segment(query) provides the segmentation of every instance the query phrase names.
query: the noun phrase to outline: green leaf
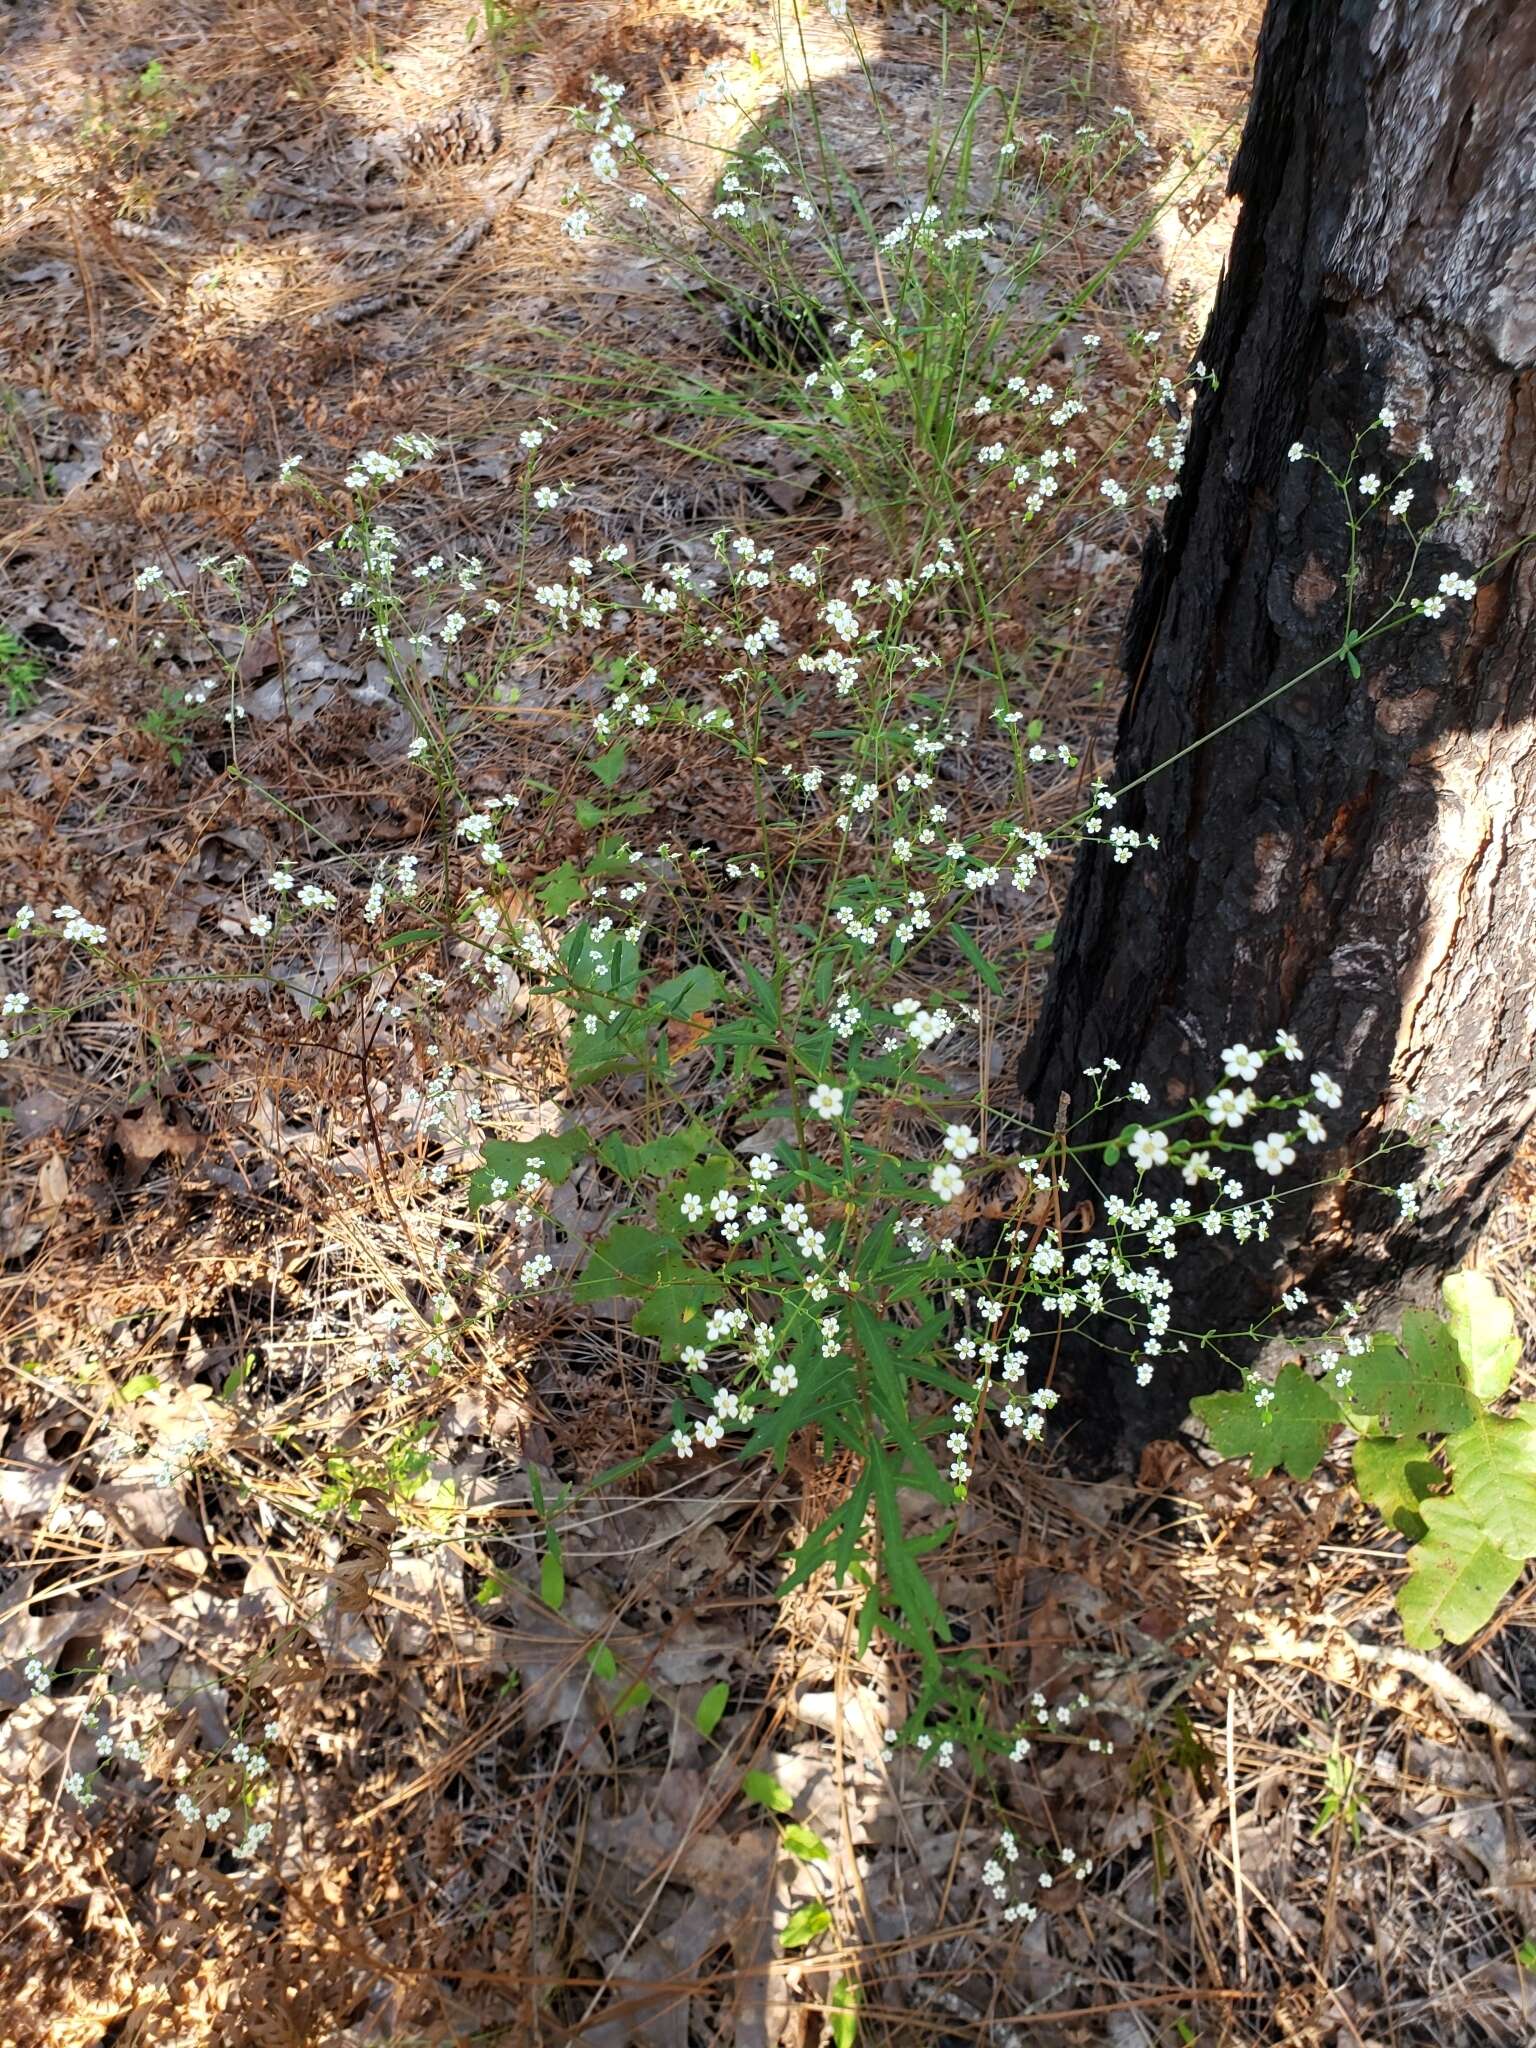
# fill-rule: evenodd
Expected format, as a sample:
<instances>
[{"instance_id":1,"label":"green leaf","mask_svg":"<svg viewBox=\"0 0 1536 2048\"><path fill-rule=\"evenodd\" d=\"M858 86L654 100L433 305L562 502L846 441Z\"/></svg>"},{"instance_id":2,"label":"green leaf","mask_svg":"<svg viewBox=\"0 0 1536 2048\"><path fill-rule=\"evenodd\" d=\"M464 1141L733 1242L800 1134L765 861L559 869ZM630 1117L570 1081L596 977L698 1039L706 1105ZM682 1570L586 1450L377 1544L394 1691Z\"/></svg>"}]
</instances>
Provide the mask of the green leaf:
<instances>
[{"instance_id":1,"label":"green leaf","mask_svg":"<svg viewBox=\"0 0 1536 2048\"><path fill-rule=\"evenodd\" d=\"M552 1185L562 1184L591 1146L585 1131L577 1126L567 1131L518 1142L489 1140L483 1144L482 1164L472 1175L466 1196L472 1214L496 1198L493 1189L495 1181L505 1181L510 1194L516 1192L522 1179L531 1169Z\"/></svg>"},{"instance_id":2,"label":"green leaf","mask_svg":"<svg viewBox=\"0 0 1536 2048\"><path fill-rule=\"evenodd\" d=\"M781 1945L786 1950L802 1949L832 1926L832 1919L829 1909L820 1901L812 1901L798 1908L790 1917L781 1935Z\"/></svg>"},{"instance_id":3,"label":"green leaf","mask_svg":"<svg viewBox=\"0 0 1536 2048\"><path fill-rule=\"evenodd\" d=\"M1354 1476L1359 1492L1389 1524L1411 1540L1418 1541L1426 1531L1418 1506L1443 1477L1429 1455L1429 1447L1418 1437L1362 1437L1357 1440L1353 1455Z\"/></svg>"},{"instance_id":4,"label":"green leaf","mask_svg":"<svg viewBox=\"0 0 1536 2048\"><path fill-rule=\"evenodd\" d=\"M572 1284L572 1295L577 1301L591 1301L613 1295L640 1296L653 1284L665 1265L681 1252L677 1241L642 1224L625 1222L615 1225L593 1245L580 1277Z\"/></svg>"},{"instance_id":5,"label":"green leaf","mask_svg":"<svg viewBox=\"0 0 1536 2048\"><path fill-rule=\"evenodd\" d=\"M588 1663L596 1677L604 1681L611 1681L618 1676L618 1666L617 1661L610 1647L605 1643L597 1643L588 1652Z\"/></svg>"},{"instance_id":6,"label":"green leaf","mask_svg":"<svg viewBox=\"0 0 1536 2048\"><path fill-rule=\"evenodd\" d=\"M158 1376L150 1372L141 1372L131 1375L120 1389L121 1397L131 1401L156 1390L160 1384Z\"/></svg>"},{"instance_id":7,"label":"green leaf","mask_svg":"<svg viewBox=\"0 0 1536 2048\"><path fill-rule=\"evenodd\" d=\"M442 931L432 928L417 928L393 935L384 939L381 944L380 951L389 952L412 945L433 942L443 937Z\"/></svg>"},{"instance_id":8,"label":"green leaf","mask_svg":"<svg viewBox=\"0 0 1536 2048\"><path fill-rule=\"evenodd\" d=\"M696 965L656 986L648 998L648 1007L659 1010L666 1017L675 1019L690 1017L711 1007L719 1001L722 990L721 978L712 968Z\"/></svg>"},{"instance_id":9,"label":"green leaf","mask_svg":"<svg viewBox=\"0 0 1536 2048\"><path fill-rule=\"evenodd\" d=\"M694 1120L678 1131L638 1145L629 1144L614 1133L607 1135L598 1148L599 1157L628 1181L634 1182L647 1175L659 1177L681 1171L715 1147L718 1142L714 1131L706 1124Z\"/></svg>"},{"instance_id":10,"label":"green leaf","mask_svg":"<svg viewBox=\"0 0 1536 2048\"><path fill-rule=\"evenodd\" d=\"M654 1337L665 1360L679 1359L684 1348L696 1341L705 1312L720 1296L723 1286L717 1276L678 1261L664 1274L632 1318L632 1328L638 1335Z\"/></svg>"},{"instance_id":11,"label":"green leaf","mask_svg":"<svg viewBox=\"0 0 1536 2048\"><path fill-rule=\"evenodd\" d=\"M1438 1648L1441 1635L1456 1643L1466 1642L1487 1622L1521 1573L1521 1561L1504 1553L1487 1537L1466 1505L1455 1496L1425 1500L1422 1510L1428 1534L1411 1552L1411 1570L1397 1597L1406 1641L1415 1649L1431 1652Z\"/></svg>"},{"instance_id":12,"label":"green leaf","mask_svg":"<svg viewBox=\"0 0 1536 2048\"><path fill-rule=\"evenodd\" d=\"M700 1699L694 1714L695 1727L701 1736L707 1738L713 1733L721 1718L729 1701L729 1685L723 1680L711 1686Z\"/></svg>"},{"instance_id":13,"label":"green leaf","mask_svg":"<svg viewBox=\"0 0 1536 2048\"><path fill-rule=\"evenodd\" d=\"M857 1983L846 1977L839 1980L832 1990L830 2010L827 2015L828 2032L834 2048L855 2048L858 2028L857 2009L863 1997Z\"/></svg>"},{"instance_id":14,"label":"green leaf","mask_svg":"<svg viewBox=\"0 0 1536 2048\"><path fill-rule=\"evenodd\" d=\"M637 1679L615 1703L612 1709L613 1718L617 1719L644 1706L652 1696L652 1689L646 1681Z\"/></svg>"},{"instance_id":15,"label":"green leaf","mask_svg":"<svg viewBox=\"0 0 1536 2048\"><path fill-rule=\"evenodd\" d=\"M771 1775L758 1771L750 1771L744 1776L741 1788L743 1796L775 1813L785 1813L792 1810L793 1801L791 1796Z\"/></svg>"},{"instance_id":16,"label":"green leaf","mask_svg":"<svg viewBox=\"0 0 1536 2048\"><path fill-rule=\"evenodd\" d=\"M540 1572L540 1596L548 1607L557 1612L563 1607L566 1591L566 1581L558 1541L551 1530L547 1548L541 1561Z\"/></svg>"},{"instance_id":17,"label":"green leaf","mask_svg":"<svg viewBox=\"0 0 1536 2048\"><path fill-rule=\"evenodd\" d=\"M612 790L621 778L627 765L627 744L621 737L605 752L593 760L590 764L592 771L607 789Z\"/></svg>"},{"instance_id":18,"label":"green leaf","mask_svg":"<svg viewBox=\"0 0 1536 2048\"><path fill-rule=\"evenodd\" d=\"M1447 1438L1444 1448L1452 1470L1455 1499L1471 1513L1488 1539L1509 1557L1522 1560L1536 1555L1536 1404L1525 1403L1510 1417L1481 1413L1464 1429Z\"/></svg>"},{"instance_id":19,"label":"green leaf","mask_svg":"<svg viewBox=\"0 0 1536 2048\"><path fill-rule=\"evenodd\" d=\"M1379 1417L1392 1435L1432 1435L1458 1430L1471 1422L1478 1406L1464 1384L1460 1355L1446 1324L1429 1312L1414 1310L1404 1314L1401 1337L1379 1336L1369 1350L1353 1361L1350 1409Z\"/></svg>"},{"instance_id":20,"label":"green leaf","mask_svg":"<svg viewBox=\"0 0 1536 2048\"><path fill-rule=\"evenodd\" d=\"M1003 993L1002 982L996 971L976 943L957 921L950 928L950 934L961 952L974 968L983 984L993 993L999 995Z\"/></svg>"},{"instance_id":21,"label":"green leaf","mask_svg":"<svg viewBox=\"0 0 1536 2048\"><path fill-rule=\"evenodd\" d=\"M536 886L535 893L542 906L551 918L563 918L581 897L584 887L583 878L573 862L568 859Z\"/></svg>"},{"instance_id":22,"label":"green leaf","mask_svg":"<svg viewBox=\"0 0 1536 2048\"><path fill-rule=\"evenodd\" d=\"M1261 1477L1283 1465L1294 1479L1307 1479L1317 1467L1340 1416L1339 1404L1328 1388L1293 1364L1287 1364L1276 1379L1273 1402L1259 1408L1251 1390L1197 1397L1190 1404L1207 1424L1216 1449L1225 1458L1250 1457L1254 1476Z\"/></svg>"},{"instance_id":23,"label":"green leaf","mask_svg":"<svg viewBox=\"0 0 1536 2048\"><path fill-rule=\"evenodd\" d=\"M785 1849L799 1860L813 1862L826 1860L828 1856L827 1847L813 1831L799 1823L789 1823L783 1830L781 1839Z\"/></svg>"},{"instance_id":24,"label":"green leaf","mask_svg":"<svg viewBox=\"0 0 1536 2048\"><path fill-rule=\"evenodd\" d=\"M1449 1332L1461 1359L1464 1379L1469 1390L1484 1402L1492 1402L1505 1392L1521 1357L1522 1348L1512 1309L1485 1275L1469 1268L1448 1275L1442 1283Z\"/></svg>"}]
</instances>

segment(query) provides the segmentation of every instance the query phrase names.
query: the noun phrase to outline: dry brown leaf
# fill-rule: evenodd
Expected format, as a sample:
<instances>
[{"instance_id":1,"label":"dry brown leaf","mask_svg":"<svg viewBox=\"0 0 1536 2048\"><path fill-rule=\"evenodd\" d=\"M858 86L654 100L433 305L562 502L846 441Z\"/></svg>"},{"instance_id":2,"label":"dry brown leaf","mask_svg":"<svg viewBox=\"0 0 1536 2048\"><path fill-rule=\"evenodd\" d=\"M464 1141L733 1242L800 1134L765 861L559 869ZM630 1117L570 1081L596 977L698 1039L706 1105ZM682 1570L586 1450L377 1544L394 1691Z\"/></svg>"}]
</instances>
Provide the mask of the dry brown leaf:
<instances>
[{"instance_id":1,"label":"dry brown leaf","mask_svg":"<svg viewBox=\"0 0 1536 2048\"><path fill-rule=\"evenodd\" d=\"M171 1098L163 1102L153 1099L122 1113L116 1119L105 1149L105 1166L110 1177L121 1187L134 1190L163 1158L184 1165L194 1157L202 1142L184 1109Z\"/></svg>"}]
</instances>

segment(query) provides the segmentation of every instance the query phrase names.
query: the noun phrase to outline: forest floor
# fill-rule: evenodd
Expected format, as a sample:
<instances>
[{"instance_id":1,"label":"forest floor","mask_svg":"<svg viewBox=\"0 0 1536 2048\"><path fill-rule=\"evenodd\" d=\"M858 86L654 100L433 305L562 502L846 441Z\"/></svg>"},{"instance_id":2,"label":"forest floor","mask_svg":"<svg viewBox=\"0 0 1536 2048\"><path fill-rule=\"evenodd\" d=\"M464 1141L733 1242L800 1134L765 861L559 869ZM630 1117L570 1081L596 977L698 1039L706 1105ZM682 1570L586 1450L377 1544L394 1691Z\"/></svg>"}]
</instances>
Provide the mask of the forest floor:
<instances>
[{"instance_id":1,"label":"forest floor","mask_svg":"<svg viewBox=\"0 0 1536 2048\"><path fill-rule=\"evenodd\" d=\"M1391 1599L1402 1561L1327 1466L1307 1485L1221 1465L1194 1440L1152 1445L1137 1472L1089 1484L1069 1456L991 1463L966 1504L942 1591L1014 1700L1091 1698L1095 1744L1041 1744L1008 1787L1016 1824L1096 1860L1026 1927L990 1918L978 1876L996 1833L992 1801L967 1772L886 1748L907 1680L888 1647L857 1652L848 1598L816 1577L781 1601L778 1560L838 1475L707 1458L604 1495L565 1525L558 1600L536 1550L531 1472L577 1482L643 1450L665 1423L665 1375L616 1321L531 1304L421 1361L410 1340L466 1227L452 1193L480 1130L554 1129L564 1086L560 1019L541 998L375 1041L347 1020L369 940L357 876L382 854L431 853L439 825L386 677L337 631L274 628L243 649L239 774L219 707L185 702L193 659L134 583L149 560L183 573L208 549L286 561L316 530L276 475L288 455L335 474L359 447L424 430L449 452L391 500L390 517L423 545L508 560L520 430L555 413L567 500L547 550L700 546L723 521L782 547L824 542L877 576L883 543L812 467L646 412L629 423L563 409L602 349L707 378L728 373L720 321L643 256L561 235L562 199L585 154L565 115L597 72L706 151L807 76L876 222L897 215L936 117L948 38L979 13L1033 116L1064 131L1124 103L1163 155L1070 223L1073 260L1090 275L1191 137L1206 168L1091 306L1108 343L1154 315L1194 351L1232 224L1223 168L1243 110L1256 8L1198 0L865 8L863 73L831 13L808 4L792 47L770 0L405 1L113 0L82 6L13 7L0 60L4 384L0 388L0 846L6 902L72 906L108 934L100 952L7 948L43 1020L6 1062L0 1289L6 1372L0 1463L0 2045L567 2042L602 2048L850 2041L834 1987L857 1984L861 2043L1472 2045L1536 2039L1536 1626L1528 1587L1488 1635L1439 1664L1401 1653ZM1090 767L1112 748L1114 645L1138 563L1131 546L1078 557L1050 589L1052 718ZM487 718L475 788L561 778L560 723L583 684L552 661ZM645 762L649 831L739 844L739 796L658 745ZM251 973L251 910L277 868L340 898L334 915ZM264 1759L271 1835L243 1859L175 1805L245 1783L234 1746ZM1482 1255L1531 1328L1536 1178L1522 1168ZM829 1853L799 1862L739 1787L750 1769L772 1775ZM1023 977L987 1055L1005 1076L1027 1033L1039 983ZM428 1075L463 1061L457 1121L427 1114ZM836 1935L786 1951L790 1915L823 1899ZM65 1779L95 1766L104 1728L118 1751L84 1808ZM591 1229L579 1179L560 1192L572 1236ZM698 1707L724 1681L729 1705L706 1733ZM1055 922L1050 884L1020 948Z\"/></svg>"}]
</instances>

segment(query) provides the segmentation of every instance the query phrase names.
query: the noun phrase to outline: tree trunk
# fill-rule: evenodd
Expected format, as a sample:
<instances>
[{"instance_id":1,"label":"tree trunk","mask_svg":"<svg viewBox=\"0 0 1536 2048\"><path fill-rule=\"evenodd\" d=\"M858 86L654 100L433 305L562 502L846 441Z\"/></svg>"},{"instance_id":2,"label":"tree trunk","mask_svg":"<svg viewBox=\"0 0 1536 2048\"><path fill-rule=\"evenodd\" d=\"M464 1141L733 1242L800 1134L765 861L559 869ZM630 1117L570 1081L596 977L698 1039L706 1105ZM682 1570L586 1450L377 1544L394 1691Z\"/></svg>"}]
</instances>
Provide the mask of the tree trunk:
<instances>
[{"instance_id":1,"label":"tree trunk","mask_svg":"<svg viewBox=\"0 0 1536 2048\"><path fill-rule=\"evenodd\" d=\"M1114 820L1161 839L1123 867L1095 848L1080 855L1058 940L1059 964L1020 1077L1038 1123L1049 1125L1062 1090L1084 1107L1083 1070L1110 1056L1153 1090L1149 1121L1222 1084L1221 1048L1289 1029L1345 1090L1332 1145L1272 1184L1252 1168L1238 1173L1250 1192L1282 1189L1317 1161L1361 1176L1283 1205L1268 1246L1200 1238L1174 1265L1174 1324L1185 1331L1248 1329L1290 1285L1328 1306L1350 1297L1377 1309L1426 1294L1469 1245L1536 1107L1536 555L1515 545L1536 527L1536 7L1531 0L1271 0L1259 45L1254 97L1230 184L1245 202L1202 354L1214 380L1199 396L1179 495L1149 552L1127 630ZM1409 471L1415 523L1451 508L1420 560L1412 588L1429 597L1444 572L1484 577L1476 596L1359 649L1359 677L1341 659L1222 730L1343 640L1349 534L1340 498L1315 463L1287 459L1297 440L1343 472L1356 436L1386 407L1400 423L1368 437L1361 465L1389 478L1426 436L1434 453ZM1123 1449L1178 1424L1191 1393L1221 1382L1220 1360L1193 1350L1164 1360L1145 1395L1102 1352L1063 1358L1068 1385L1114 1419ZM1453 1128L1444 1176L1409 1222L1362 1163L1408 1121L1409 1098ZM1380 510L1362 517L1354 618L1375 619L1407 564L1403 527ZM1397 1152L1390 1180L1408 1180L1423 1156ZM1168 1168L1152 1172L1151 1192L1182 1191Z\"/></svg>"}]
</instances>

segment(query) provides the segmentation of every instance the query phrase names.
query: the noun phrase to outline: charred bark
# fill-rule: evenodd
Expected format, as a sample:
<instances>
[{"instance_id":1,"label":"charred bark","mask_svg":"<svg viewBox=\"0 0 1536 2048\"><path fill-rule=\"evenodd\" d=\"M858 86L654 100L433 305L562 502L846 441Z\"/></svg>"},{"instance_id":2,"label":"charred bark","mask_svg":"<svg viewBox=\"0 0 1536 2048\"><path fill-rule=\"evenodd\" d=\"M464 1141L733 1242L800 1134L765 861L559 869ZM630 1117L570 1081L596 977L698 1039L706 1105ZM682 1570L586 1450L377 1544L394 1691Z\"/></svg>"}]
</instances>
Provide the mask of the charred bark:
<instances>
[{"instance_id":1,"label":"charred bark","mask_svg":"<svg viewBox=\"0 0 1536 2048\"><path fill-rule=\"evenodd\" d=\"M1244 205L1202 353L1212 377L1196 407L1180 494L1148 559L1125 637L1127 688L1113 782L1127 789L1114 818L1162 842L1122 867L1096 849L1079 857L1058 941L1059 966L1021 1070L1022 1092L1048 1125L1061 1090L1084 1102L1083 1069L1112 1056L1168 1110L1221 1084L1220 1048L1290 1029L1346 1092L1325 1166L1355 1170L1406 1122L1409 1099L1455 1129L1444 1181L1410 1223L1364 1173L1286 1208L1268 1246L1203 1239L1174 1265L1176 1324L1186 1331L1247 1329L1292 1284L1327 1304L1354 1297L1376 1308L1423 1295L1465 1251L1533 1114L1536 1003L1536 555L1515 545L1536 527L1536 8L1527 0L1271 0L1259 47L1253 101L1230 181ZM1417 593L1496 561L1474 599L1360 649L1361 676L1337 660L1223 732L1222 727L1340 644L1349 540L1341 501L1315 465L1286 459L1297 440L1342 470L1356 436L1385 406L1400 423L1368 441L1369 467L1387 476L1427 436L1434 454L1410 471L1416 520L1452 508L1419 562ZM1129 1447L1178 1424L1191 1393L1221 1382L1223 1367L1207 1351L1166 1358L1144 1395L1116 1363L1082 1348L1065 1373ZM1355 619L1374 619L1406 565L1402 534L1378 512L1361 529Z\"/></svg>"}]
</instances>

